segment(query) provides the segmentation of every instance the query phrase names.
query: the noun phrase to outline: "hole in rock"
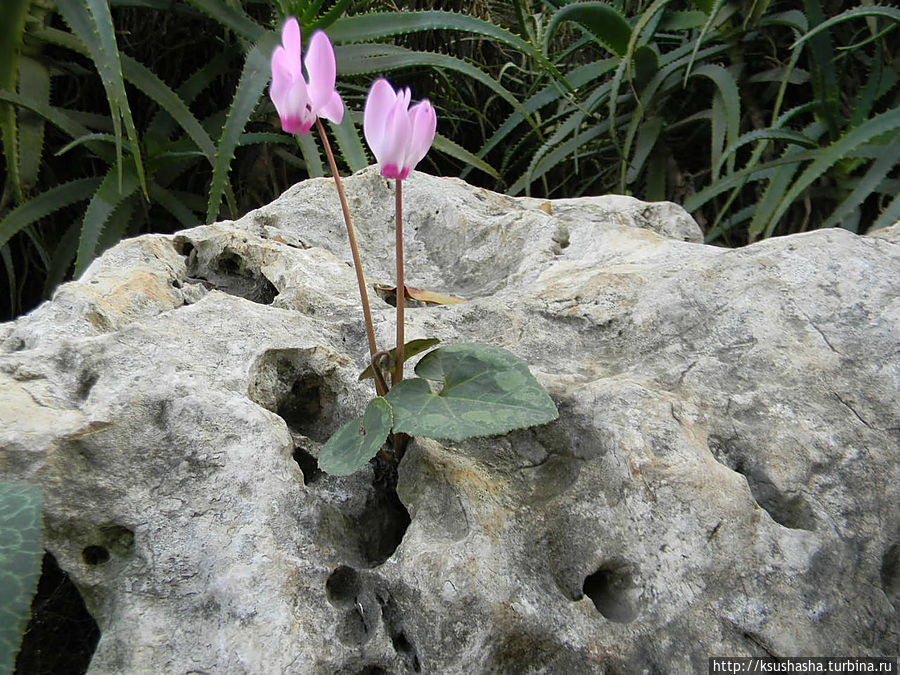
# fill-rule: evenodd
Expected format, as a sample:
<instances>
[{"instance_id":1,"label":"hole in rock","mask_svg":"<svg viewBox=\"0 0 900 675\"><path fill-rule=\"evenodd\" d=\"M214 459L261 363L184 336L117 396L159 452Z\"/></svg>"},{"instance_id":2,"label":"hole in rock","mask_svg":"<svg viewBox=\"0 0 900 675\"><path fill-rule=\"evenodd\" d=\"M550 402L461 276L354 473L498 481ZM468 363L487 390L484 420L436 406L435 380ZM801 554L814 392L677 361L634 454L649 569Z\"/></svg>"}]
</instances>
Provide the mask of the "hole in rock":
<instances>
[{"instance_id":1,"label":"hole in rock","mask_svg":"<svg viewBox=\"0 0 900 675\"><path fill-rule=\"evenodd\" d=\"M603 566L594 573L585 578L583 586L583 593L590 598L599 612L610 621L621 623L628 623L634 621L639 612L638 607L631 601L630 592L634 587L632 572L627 565Z\"/></svg>"},{"instance_id":2,"label":"hole in rock","mask_svg":"<svg viewBox=\"0 0 900 675\"><path fill-rule=\"evenodd\" d=\"M221 291L247 299L260 304L272 304L278 292L274 285L259 271L251 268L246 265L243 258L234 250L226 247L220 255L211 263L207 280Z\"/></svg>"},{"instance_id":3,"label":"hole in rock","mask_svg":"<svg viewBox=\"0 0 900 675\"><path fill-rule=\"evenodd\" d=\"M105 563L110 559L110 553L105 547L96 545L89 545L82 550L82 557L85 563L85 564L93 566Z\"/></svg>"},{"instance_id":4,"label":"hole in rock","mask_svg":"<svg viewBox=\"0 0 900 675\"><path fill-rule=\"evenodd\" d=\"M382 619L395 651L403 662L407 672L421 672L421 665L415 647L408 638L404 630L401 613L392 597L386 591L378 594L378 601L381 606Z\"/></svg>"},{"instance_id":5,"label":"hole in rock","mask_svg":"<svg viewBox=\"0 0 900 675\"><path fill-rule=\"evenodd\" d=\"M333 399L333 395L326 387L321 376L313 372L307 372L298 375L291 386L289 392L282 398L275 412L284 419L288 427L318 442L325 443L331 435L320 428L324 407L330 404Z\"/></svg>"},{"instance_id":6,"label":"hole in rock","mask_svg":"<svg viewBox=\"0 0 900 675\"><path fill-rule=\"evenodd\" d=\"M358 572L350 566L341 565L332 572L326 582L326 598L332 605L339 606L353 605L360 591L360 580Z\"/></svg>"},{"instance_id":7,"label":"hole in rock","mask_svg":"<svg viewBox=\"0 0 900 675\"><path fill-rule=\"evenodd\" d=\"M92 389L99 379L98 375L88 372L86 372L81 375L76 393L78 400L83 401L87 399Z\"/></svg>"},{"instance_id":8,"label":"hole in rock","mask_svg":"<svg viewBox=\"0 0 900 675\"><path fill-rule=\"evenodd\" d=\"M801 494L790 495L779 490L760 463L747 451L730 442L711 435L709 442L710 450L718 461L734 471L743 475L746 479L752 495L757 504L769 514L775 522L787 528L811 531L815 530L815 514Z\"/></svg>"},{"instance_id":9,"label":"hole in rock","mask_svg":"<svg viewBox=\"0 0 900 675\"><path fill-rule=\"evenodd\" d=\"M173 247L178 254L187 257L193 252L195 248L192 242L183 236L176 236L172 242Z\"/></svg>"},{"instance_id":10,"label":"hole in rock","mask_svg":"<svg viewBox=\"0 0 900 675\"><path fill-rule=\"evenodd\" d=\"M338 409L337 394L341 384L331 377L335 365L326 357L316 356L318 349L271 349L261 354L251 368L248 396L251 400L281 417L292 431L320 443L325 443L342 422L342 411ZM294 457L303 468L300 457L295 453ZM311 477L304 472L308 483Z\"/></svg>"},{"instance_id":11,"label":"hole in rock","mask_svg":"<svg viewBox=\"0 0 900 675\"><path fill-rule=\"evenodd\" d=\"M366 563L373 567L380 565L393 555L400 544L411 521L409 514L396 492L397 478L397 468L377 456L374 461L374 469L373 490L368 500L364 511L355 522L353 527L358 537L359 550Z\"/></svg>"},{"instance_id":12,"label":"hole in rock","mask_svg":"<svg viewBox=\"0 0 900 675\"><path fill-rule=\"evenodd\" d=\"M293 453L293 458L303 473L304 485L309 485L318 481L324 473L319 469L317 459L303 448L298 446Z\"/></svg>"},{"instance_id":13,"label":"hole in rock","mask_svg":"<svg viewBox=\"0 0 900 675\"><path fill-rule=\"evenodd\" d=\"M134 543L134 533L129 528L114 524L108 524L100 527L99 530L104 546L120 557L123 557L131 553Z\"/></svg>"},{"instance_id":14,"label":"hole in rock","mask_svg":"<svg viewBox=\"0 0 900 675\"><path fill-rule=\"evenodd\" d=\"M367 665L359 671L358 675L390 675L389 672L380 666L374 665Z\"/></svg>"},{"instance_id":15,"label":"hole in rock","mask_svg":"<svg viewBox=\"0 0 900 675\"><path fill-rule=\"evenodd\" d=\"M358 646L368 642L372 635L369 626L363 613L359 608L354 607L345 612L336 632L338 639L344 644L351 647Z\"/></svg>"},{"instance_id":16,"label":"hole in rock","mask_svg":"<svg viewBox=\"0 0 900 675\"><path fill-rule=\"evenodd\" d=\"M884 592L895 609L900 611L900 543L897 543L888 549L883 558L880 573L881 581Z\"/></svg>"},{"instance_id":17,"label":"hole in rock","mask_svg":"<svg viewBox=\"0 0 900 675\"><path fill-rule=\"evenodd\" d=\"M87 671L100 637L100 631L95 621L87 611L82 597L65 572L60 569L54 557L50 553L45 553L37 591L31 606L31 616L16 660L15 675L81 675Z\"/></svg>"}]
</instances>

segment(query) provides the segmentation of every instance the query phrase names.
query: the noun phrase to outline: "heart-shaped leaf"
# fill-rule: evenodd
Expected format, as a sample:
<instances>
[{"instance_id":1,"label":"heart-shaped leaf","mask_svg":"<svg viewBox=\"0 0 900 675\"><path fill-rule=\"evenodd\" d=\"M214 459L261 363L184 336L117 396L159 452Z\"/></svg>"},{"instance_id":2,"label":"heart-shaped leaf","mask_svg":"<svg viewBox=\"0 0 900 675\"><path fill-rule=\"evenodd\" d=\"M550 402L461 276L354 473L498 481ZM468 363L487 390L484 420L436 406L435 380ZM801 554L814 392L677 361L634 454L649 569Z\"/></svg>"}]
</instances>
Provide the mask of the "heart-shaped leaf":
<instances>
[{"instance_id":1,"label":"heart-shaped leaf","mask_svg":"<svg viewBox=\"0 0 900 675\"><path fill-rule=\"evenodd\" d=\"M30 615L30 607L40 573L43 553L42 541L41 494L38 489L26 483L0 481L0 672L13 672L17 652Z\"/></svg>"},{"instance_id":2,"label":"heart-shaped leaf","mask_svg":"<svg viewBox=\"0 0 900 675\"><path fill-rule=\"evenodd\" d=\"M385 442L391 430L393 420L391 407L383 397L376 397L369 402L362 418L358 418L342 426L323 446L319 458L319 468L332 475L342 476L352 474L374 457Z\"/></svg>"},{"instance_id":3,"label":"heart-shaped leaf","mask_svg":"<svg viewBox=\"0 0 900 675\"><path fill-rule=\"evenodd\" d=\"M502 348L481 344L463 344L436 349L427 355L417 364L415 371L421 377L401 381L385 395L393 410L395 432L455 440L506 433L511 430L548 422L559 416L555 404L530 372L526 363ZM435 394L426 380L440 381L443 385L442 391Z\"/></svg>"}]
</instances>

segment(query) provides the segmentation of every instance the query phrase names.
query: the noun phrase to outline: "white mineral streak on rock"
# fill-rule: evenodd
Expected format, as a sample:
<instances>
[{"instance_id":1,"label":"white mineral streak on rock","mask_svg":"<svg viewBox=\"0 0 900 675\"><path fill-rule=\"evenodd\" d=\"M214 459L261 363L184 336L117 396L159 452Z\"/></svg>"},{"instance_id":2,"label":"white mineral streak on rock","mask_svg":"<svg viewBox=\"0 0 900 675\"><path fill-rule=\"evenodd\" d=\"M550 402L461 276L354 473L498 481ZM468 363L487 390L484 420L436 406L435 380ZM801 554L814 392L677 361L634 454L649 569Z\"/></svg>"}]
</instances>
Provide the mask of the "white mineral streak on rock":
<instances>
[{"instance_id":1,"label":"white mineral streak on rock","mask_svg":"<svg viewBox=\"0 0 900 675\"><path fill-rule=\"evenodd\" d=\"M704 672L712 655L896 655L900 633L900 224L867 238L834 229L765 241L737 251L702 245L697 225L680 207L615 196L551 201L512 198L415 172L404 186L407 283L465 299L464 305L409 308L407 336L500 344L527 361L560 407L560 420L541 427L458 444L414 439L399 470L398 492L412 523L369 465L355 477L333 478L316 471L314 459L327 436L363 409L373 387L356 379L367 362L366 340L339 205L331 181L313 180L294 186L275 202L238 220L122 242L32 313L0 328L0 472L43 488L47 547L77 583L102 632L92 673L471 673ZM345 180L368 282L392 285L392 187L371 168ZM392 342L394 310L372 291L370 298L380 346Z\"/></svg>"}]
</instances>

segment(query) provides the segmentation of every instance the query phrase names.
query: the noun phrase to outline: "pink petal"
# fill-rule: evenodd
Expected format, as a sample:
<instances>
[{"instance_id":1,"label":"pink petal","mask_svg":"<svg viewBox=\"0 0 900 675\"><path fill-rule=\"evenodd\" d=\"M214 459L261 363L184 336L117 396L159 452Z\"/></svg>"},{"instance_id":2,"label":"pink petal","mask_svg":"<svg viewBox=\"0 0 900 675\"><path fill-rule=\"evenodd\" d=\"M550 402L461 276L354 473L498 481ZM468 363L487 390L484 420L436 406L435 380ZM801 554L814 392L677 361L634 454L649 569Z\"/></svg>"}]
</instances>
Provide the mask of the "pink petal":
<instances>
[{"instance_id":1,"label":"pink petal","mask_svg":"<svg viewBox=\"0 0 900 675\"><path fill-rule=\"evenodd\" d=\"M277 109L281 110L286 102L287 92L290 90L293 80L288 63L288 57L283 47L278 45L273 52L271 59L272 81L270 88L270 96Z\"/></svg>"},{"instance_id":2,"label":"pink petal","mask_svg":"<svg viewBox=\"0 0 900 675\"><path fill-rule=\"evenodd\" d=\"M337 91L334 91L331 100L323 107L318 112L319 116L323 117L337 124L341 122L344 112L344 106L341 98Z\"/></svg>"},{"instance_id":3,"label":"pink petal","mask_svg":"<svg viewBox=\"0 0 900 675\"><path fill-rule=\"evenodd\" d=\"M389 166L397 165L402 173L404 166L404 161L410 138L411 128L409 116L404 104L405 100L399 95L385 121L384 142L379 162L382 166L382 172Z\"/></svg>"},{"instance_id":4,"label":"pink petal","mask_svg":"<svg viewBox=\"0 0 900 675\"><path fill-rule=\"evenodd\" d=\"M300 77L302 72L301 65L301 54L302 50L301 33L299 25L297 21L294 17L289 17L284 25L282 29L282 43L289 59L288 63L292 73L296 77Z\"/></svg>"},{"instance_id":5,"label":"pink petal","mask_svg":"<svg viewBox=\"0 0 900 675\"><path fill-rule=\"evenodd\" d=\"M422 160L433 142L436 131L436 113L428 100L424 99L409 110L411 128L409 144L407 150L404 166L412 169Z\"/></svg>"},{"instance_id":6,"label":"pink petal","mask_svg":"<svg viewBox=\"0 0 900 675\"><path fill-rule=\"evenodd\" d=\"M307 92L304 80L299 77L280 100L273 99L280 116L283 129L289 133L295 133L302 134L307 132L315 117L309 109Z\"/></svg>"},{"instance_id":7,"label":"pink petal","mask_svg":"<svg viewBox=\"0 0 900 675\"><path fill-rule=\"evenodd\" d=\"M373 83L367 96L364 108L364 114L363 129L365 138L377 161L383 164L383 153L387 142L385 136L387 118L391 111L397 98L396 94L387 80L380 78Z\"/></svg>"},{"instance_id":8,"label":"pink petal","mask_svg":"<svg viewBox=\"0 0 900 675\"><path fill-rule=\"evenodd\" d=\"M335 90L336 66L333 48L326 34L321 31L317 31L311 36L305 59L306 70L309 78L309 95L312 108L315 113L331 103Z\"/></svg>"}]
</instances>

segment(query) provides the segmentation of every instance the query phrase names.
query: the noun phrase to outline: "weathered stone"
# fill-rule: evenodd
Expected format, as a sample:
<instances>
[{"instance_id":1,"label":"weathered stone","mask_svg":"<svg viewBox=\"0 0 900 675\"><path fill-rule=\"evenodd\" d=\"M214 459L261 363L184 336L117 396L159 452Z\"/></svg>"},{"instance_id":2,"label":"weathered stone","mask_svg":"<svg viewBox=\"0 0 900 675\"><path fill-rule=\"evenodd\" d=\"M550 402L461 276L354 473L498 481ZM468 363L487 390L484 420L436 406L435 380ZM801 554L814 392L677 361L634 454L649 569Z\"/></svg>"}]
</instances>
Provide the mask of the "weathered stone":
<instances>
[{"instance_id":1,"label":"weathered stone","mask_svg":"<svg viewBox=\"0 0 900 675\"><path fill-rule=\"evenodd\" d=\"M465 304L408 309L407 336L496 343L524 358L558 404L561 418L548 425L459 444L414 438L400 467L396 495L385 466L374 463L347 479L327 476L316 469L317 449L343 422L361 413L373 390L356 379L369 355L348 248L333 184L309 180L242 220L124 241L32 313L0 328L0 471L42 487L48 547L76 582L103 631L91 672L356 673L705 672L710 655L896 655L900 629L900 225L869 238L834 229L765 241L736 251L704 246L697 227L680 208L616 196L547 202L507 197L417 172L404 185L407 283L464 298ZM370 168L345 181L369 283L393 283L392 187ZM392 345L394 310L372 291L370 299L380 347Z\"/></svg>"}]
</instances>

